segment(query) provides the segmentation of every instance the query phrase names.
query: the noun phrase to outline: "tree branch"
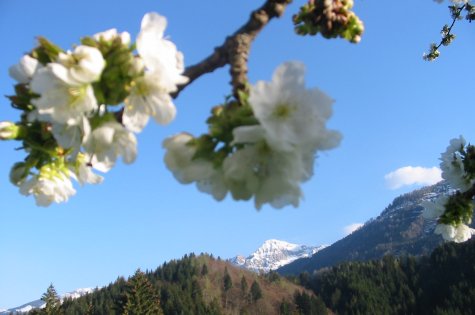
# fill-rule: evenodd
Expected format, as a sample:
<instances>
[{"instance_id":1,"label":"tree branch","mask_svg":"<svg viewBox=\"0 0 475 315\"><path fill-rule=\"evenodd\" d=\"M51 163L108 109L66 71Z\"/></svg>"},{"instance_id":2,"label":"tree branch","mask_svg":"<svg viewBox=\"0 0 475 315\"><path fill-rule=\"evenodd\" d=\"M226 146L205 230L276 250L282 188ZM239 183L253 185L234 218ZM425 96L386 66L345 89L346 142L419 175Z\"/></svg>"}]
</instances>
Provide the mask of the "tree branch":
<instances>
[{"instance_id":1,"label":"tree branch","mask_svg":"<svg viewBox=\"0 0 475 315\"><path fill-rule=\"evenodd\" d=\"M232 35L227 37L222 45L215 48L213 53L198 63L186 68L183 75L190 79L186 84L179 86L177 91L171 95L176 99L180 92L195 80L206 73L210 73L228 64L231 66L230 74L232 78L233 92L236 95L237 90L243 88L247 79L247 61L250 48L252 42L263 28L268 24L271 19L282 16L285 10L286 6L292 2L292 0L267 0L261 7L251 13L249 20Z\"/></svg>"}]
</instances>

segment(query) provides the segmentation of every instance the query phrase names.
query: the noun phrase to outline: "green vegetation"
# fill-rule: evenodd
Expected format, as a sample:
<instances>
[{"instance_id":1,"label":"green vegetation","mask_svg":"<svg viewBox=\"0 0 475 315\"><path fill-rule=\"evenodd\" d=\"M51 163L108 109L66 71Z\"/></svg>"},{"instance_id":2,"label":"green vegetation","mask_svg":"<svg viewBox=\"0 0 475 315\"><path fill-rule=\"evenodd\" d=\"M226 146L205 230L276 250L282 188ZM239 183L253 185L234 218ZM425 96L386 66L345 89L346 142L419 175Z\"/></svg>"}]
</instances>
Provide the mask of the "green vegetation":
<instances>
[{"instance_id":1,"label":"green vegetation","mask_svg":"<svg viewBox=\"0 0 475 315\"><path fill-rule=\"evenodd\" d=\"M348 262L332 268L322 269L313 276L304 275L299 278L302 283L313 290L316 294L322 298L328 307L339 314L435 314L439 315L458 314L470 315L475 313L475 246L475 240L462 244L448 243L436 249L431 255L418 258L410 257L397 258L392 256L387 256L380 260L365 262Z\"/></svg>"},{"instance_id":2,"label":"green vegetation","mask_svg":"<svg viewBox=\"0 0 475 315\"><path fill-rule=\"evenodd\" d=\"M126 302L123 311L123 315L164 315L160 305L160 298L157 291L151 284L144 273L138 269L133 277L129 279L127 287L128 289L125 298Z\"/></svg>"},{"instance_id":3,"label":"green vegetation","mask_svg":"<svg viewBox=\"0 0 475 315\"><path fill-rule=\"evenodd\" d=\"M30 314L66 315L73 314L89 315L110 314L122 315L145 314L153 315L172 314L198 315L203 314L253 314L312 315L327 314L327 307L337 314L396 314L475 315L475 239L462 244L448 243L437 248L430 256L416 257L409 256L403 257L386 256L382 259L363 262L347 262L331 268L324 268L313 274L303 273L293 279L303 286L297 285L273 272L261 275L237 268L221 260L216 260L207 255L186 255L180 260L167 262L154 271L143 272L139 270L127 280L119 277L113 284L75 300L65 300L61 306L55 290L52 284L41 299L47 303L45 308L30 312Z\"/></svg>"},{"instance_id":4,"label":"green vegetation","mask_svg":"<svg viewBox=\"0 0 475 315\"><path fill-rule=\"evenodd\" d=\"M50 285L47 289L47 290L43 295L41 299L43 301L46 303L45 307L41 309L35 310L34 310L28 314L35 315L61 315L62 313L61 308L61 304L60 299L52 283Z\"/></svg>"},{"instance_id":5,"label":"green vegetation","mask_svg":"<svg viewBox=\"0 0 475 315\"><path fill-rule=\"evenodd\" d=\"M254 314L318 315L327 313L326 307L318 308L313 305L324 305L323 301L315 296L311 291L296 285L274 273L269 275L259 275L233 266L221 260L216 260L207 255L195 256L195 254L186 255L180 260L173 260L152 271L143 272L139 270L129 279L119 278L113 283L108 286L75 300L67 299L61 305L57 304L57 313L44 313L45 309L32 311L30 314L99 315L105 314L118 315L156 315L181 314L185 315ZM51 292L47 296L54 296Z\"/></svg>"}]
</instances>

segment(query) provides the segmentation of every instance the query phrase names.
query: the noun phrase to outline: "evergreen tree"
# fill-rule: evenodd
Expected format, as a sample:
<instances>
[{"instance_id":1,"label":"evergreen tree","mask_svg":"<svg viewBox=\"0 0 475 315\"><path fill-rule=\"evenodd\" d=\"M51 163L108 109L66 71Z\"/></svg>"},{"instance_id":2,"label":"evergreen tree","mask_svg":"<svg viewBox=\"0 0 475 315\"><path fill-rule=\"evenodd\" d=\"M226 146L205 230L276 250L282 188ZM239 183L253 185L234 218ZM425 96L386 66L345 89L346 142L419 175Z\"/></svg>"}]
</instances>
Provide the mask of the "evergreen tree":
<instances>
[{"instance_id":1,"label":"evergreen tree","mask_svg":"<svg viewBox=\"0 0 475 315\"><path fill-rule=\"evenodd\" d=\"M260 286L256 280L254 280L252 284L250 289L251 301L254 302L255 302L263 297L262 291L260 287Z\"/></svg>"},{"instance_id":2,"label":"evergreen tree","mask_svg":"<svg viewBox=\"0 0 475 315\"><path fill-rule=\"evenodd\" d=\"M201 276L206 276L208 273L208 268L206 263L204 263L201 270Z\"/></svg>"},{"instance_id":3,"label":"evergreen tree","mask_svg":"<svg viewBox=\"0 0 475 315\"><path fill-rule=\"evenodd\" d=\"M323 301L320 299L310 295L304 292L300 292L296 291L294 295L294 302L297 307L298 313L302 315L326 315L327 313L326 307Z\"/></svg>"},{"instance_id":4,"label":"evergreen tree","mask_svg":"<svg viewBox=\"0 0 475 315\"><path fill-rule=\"evenodd\" d=\"M281 302L279 309L279 315L292 315L292 311L290 303L284 300L284 301Z\"/></svg>"},{"instance_id":5,"label":"evergreen tree","mask_svg":"<svg viewBox=\"0 0 475 315\"><path fill-rule=\"evenodd\" d=\"M242 295L245 296L247 294L248 286L247 280L245 279L244 274L241 279L241 284L240 286Z\"/></svg>"},{"instance_id":6,"label":"evergreen tree","mask_svg":"<svg viewBox=\"0 0 475 315\"><path fill-rule=\"evenodd\" d=\"M224 295L225 303L224 307L227 308L227 303L228 299L227 296L228 292L232 287L233 285L232 280L228 272L227 266L226 268L225 266L223 281Z\"/></svg>"},{"instance_id":7,"label":"evergreen tree","mask_svg":"<svg viewBox=\"0 0 475 315\"><path fill-rule=\"evenodd\" d=\"M58 295L52 283L50 285L47 289L46 293L44 293L41 299L43 301L47 304L45 306L40 312L41 314L50 315L57 315L61 314L61 310L60 309L61 303Z\"/></svg>"},{"instance_id":8,"label":"evergreen tree","mask_svg":"<svg viewBox=\"0 0 475 315\"><path fill-rule=\"evenodd\" d=\"M132 278L130 278L127 285L126 300L123 311L123 315L164 315L160 305L160 300L157 292L149 281L144 273L138 269Z\"/></svg>"},{"instance_id":9,"label":"evergreen tree","mask_svg":"<svg viewBox=\"0 0 475 315\"><path fill-rule=\"evenodd\" d=\"M226 268L225 266L223 282L224 287L224 291L226 292L230 289L232 288L233 284L232 285L232 280L228 272L227 266Z\"/></svg>"}]
</instances>

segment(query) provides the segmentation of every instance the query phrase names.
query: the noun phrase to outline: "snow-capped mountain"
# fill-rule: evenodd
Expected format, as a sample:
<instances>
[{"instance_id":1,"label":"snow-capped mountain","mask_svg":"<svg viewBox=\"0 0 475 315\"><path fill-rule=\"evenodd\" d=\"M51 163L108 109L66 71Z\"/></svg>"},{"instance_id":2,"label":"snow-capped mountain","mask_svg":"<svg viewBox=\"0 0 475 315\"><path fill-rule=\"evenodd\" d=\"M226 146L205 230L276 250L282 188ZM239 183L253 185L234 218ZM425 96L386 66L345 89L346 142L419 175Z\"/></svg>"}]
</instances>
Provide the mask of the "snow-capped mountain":
<instances>
[{"instance_id":1,"label":"snow-capped mountain","mask_svg":"<svg viewBox=\"0 0 475 315\"><path fill-rule=\"evenodd\" d=\"M274 239L265 241L263 245L253 253L246 258L243 256L239 255L228 260L234 265L256 272L268 272L272 270L275 270L300 258L309 257L326 247L326 245L316 246L312 246L300 245Z\"/></svg>"},{"instance_id":2,"label":"snow-capped mountain","mask_svg":"<svg viewBox=\"0 0 475 315\"><path fill-rule=\"evenodd\" d=\"M303 272L311 273L322 268L331 267L343 262L352 261L364 261L380 259L386 255L401 256L411 255L415 256L428 255L438 246L444 242L442 237L434 233L437 219L423 219L423 208L421 204L425 201L432 201L440 196L453 194L454 190L444 181L431 186L418 189L395 198L381 213L378 217L369 220L359 229L309 258L297 260L281 268L277 272L283 275L297 275ZM475 224L475 214L472 223L472 228Z\"/></svg>"},{"instance_id":3,"label":"snow-capped mountain","mask_svg":"<svg viewBox=\"0 0 475 315\"><path fill-rule=\"evenodd\" d=\"M40 299L25 304L21 306L5 310L6 309L0 309L0 315L12 314L16 314L27 313L33 309L40 308L45 308L45 302ZM91 293L96 289L88 288L81 288L71 292L66 293L60 296L61 302L65 299L76 299L87 294Z\"/></svg>"}]
</instances>

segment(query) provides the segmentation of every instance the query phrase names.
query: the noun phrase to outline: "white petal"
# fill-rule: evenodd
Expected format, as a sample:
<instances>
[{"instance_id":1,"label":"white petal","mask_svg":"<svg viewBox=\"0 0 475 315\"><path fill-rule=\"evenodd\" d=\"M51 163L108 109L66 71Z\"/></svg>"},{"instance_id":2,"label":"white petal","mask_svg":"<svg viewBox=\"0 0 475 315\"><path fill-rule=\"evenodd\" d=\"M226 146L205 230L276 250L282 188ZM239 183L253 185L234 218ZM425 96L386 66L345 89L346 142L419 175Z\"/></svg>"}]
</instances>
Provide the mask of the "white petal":
<instances>
[{"instance_id":1,"label":"white petal","mask_svg":"<svg viewBox=\"0 0 475 315\"><path fill-rule=\"evenodd\" d=\"M20 60L19 64L9 67L9 75L19 83L28 83L31 79L36 71L40 66L40 65L37 59L33 58L28 55L24 55Z\"/></svg>"},{"instance_id":2,"label":"white petal","mask_svg":"<svg viewBox=\"0 0 475 315\"><path fill-rule=\"evenodd\" d=\"M304 88L305 82L305 64L298 62L288 62L279 66L275 71L273 75L272 81L278 86L287 89L295 89L299 90Z\"/></svg>"},{"instance_id":3,"label":"white petal","mask_svg":"<svg viewBox=\"0 0 475 315\"><path fill-rule=\"evenodd\" d=\"M232 144L243 143L241 144L250 143L255 143L261 141L265 138L265 130L259 125L254 125L250 126L242 126L234 129L233 132L233 140Z\"/></svg>"},{"instance_id":4,"label":"white petal","mask_svg":"<svg viewBox=\"0 0 475 315\"><path fill-rule=\"evenodd\" d=\"M123 107L125 108L124 113L122 117L122 122L126 128L134 132L138 133L142 131L143 129L147 124L149 119L149 115L143 111L135 110L130 110L128 106Z\"/></svg>"},{"instance_id":5,"label":"white petal","mask_svg":"<svg viewBox=\"0 0 475 315\"><path fill-rule=\"evenodd\" d=\"M173 121L176 115L176 108L173 103L169 100L165 100L157 104L158 105L158 109L154 112L153 117L156 122L162 125L166 125Z\"/></svg>"}]
</instances>

